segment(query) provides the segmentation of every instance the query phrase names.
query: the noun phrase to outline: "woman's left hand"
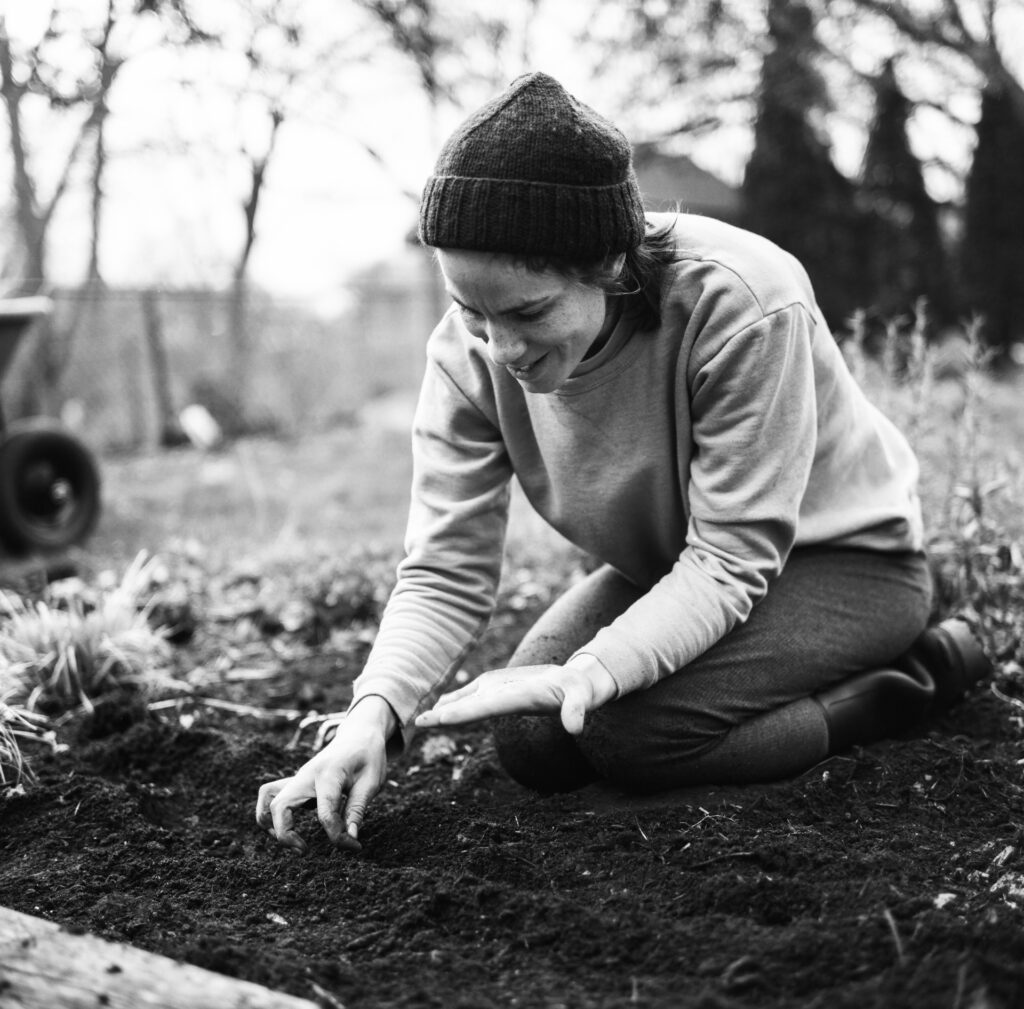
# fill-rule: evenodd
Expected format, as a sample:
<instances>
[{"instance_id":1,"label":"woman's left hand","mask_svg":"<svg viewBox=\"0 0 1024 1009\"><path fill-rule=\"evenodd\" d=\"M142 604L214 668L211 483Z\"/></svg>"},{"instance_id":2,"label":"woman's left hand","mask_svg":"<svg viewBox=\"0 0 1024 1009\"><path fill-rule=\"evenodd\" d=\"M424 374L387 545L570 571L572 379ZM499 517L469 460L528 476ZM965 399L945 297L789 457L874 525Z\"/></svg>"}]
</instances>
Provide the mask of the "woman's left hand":
<instances>
[{"instance_id":1,"label":"woman's left hand","mask_svg":"<svg viewBox=\"0 0 1024 1009\"><path fill-rule=\"evenodd\" d=\"M514 714L559 712L563 726L570 733L576 735L582 731L586 714L617 696L617 685L605 666L592 656L581 653L564 665L544 665L512 667L484 672L467 685L440 698L434 708L416 717L416 726L423 727L463 724L501 715Z\"/></svg>"}]
</instances>

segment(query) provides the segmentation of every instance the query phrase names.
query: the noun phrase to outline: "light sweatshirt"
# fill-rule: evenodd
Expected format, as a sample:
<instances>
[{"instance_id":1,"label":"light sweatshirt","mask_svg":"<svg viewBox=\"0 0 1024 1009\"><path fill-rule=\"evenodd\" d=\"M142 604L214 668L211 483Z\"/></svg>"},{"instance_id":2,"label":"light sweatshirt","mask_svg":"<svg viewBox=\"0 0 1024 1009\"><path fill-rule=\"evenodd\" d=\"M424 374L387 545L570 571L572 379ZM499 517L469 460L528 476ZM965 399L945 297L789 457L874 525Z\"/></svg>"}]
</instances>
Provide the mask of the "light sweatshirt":
<instances>
[{"instance_id":1,"label":"light sweatshirt","mask_svg":"<svg viewBox=\"0 0 1024 1009\"><path fill-rule=\"evenodd\" d=\"M580 650L598 658L614 677L620 696L680 670L743 621L771 586L793 547L823 543L890 551L921 550L923 538L915 458L906 440L857 387L814 299L806 273L794 258L761 237L711 219L679 214L675 223L677 258L664 277L659 328L644 331L622 318L605 345L551 395L530 394L469 334L456 311L449 311L433 333L413 431L414 476L404 558L367 665L355 684L353 704L371 693L385 698L407 732L415 715L433 704L474 645L492 612L501 567L511 476L516 476L533 508L563 536L648 591ZM656 227L675 215L648 215Z\"/></svg>"}]
</instances>

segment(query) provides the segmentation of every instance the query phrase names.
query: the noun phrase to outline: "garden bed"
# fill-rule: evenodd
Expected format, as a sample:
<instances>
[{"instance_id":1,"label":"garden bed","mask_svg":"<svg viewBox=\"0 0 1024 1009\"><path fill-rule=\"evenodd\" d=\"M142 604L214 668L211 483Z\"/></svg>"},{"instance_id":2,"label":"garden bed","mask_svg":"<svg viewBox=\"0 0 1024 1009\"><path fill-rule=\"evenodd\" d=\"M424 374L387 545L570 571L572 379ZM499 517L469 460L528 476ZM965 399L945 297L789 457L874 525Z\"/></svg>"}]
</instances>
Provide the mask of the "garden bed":
<instances>
[{"instance_id":1,"label":"garden bed","mask_svg":"<svg viewBox=\"0 0 1024 1009\"><path fill-rule=\"evenodd\" d=\"M601 788L546 799L525 792L502 775L483 730L447 731L448 746L422 734L396 763L365 824L358 856L331 849L311 813L303 828L312 844L304 857L283 849L256 827L252 814L259 784L292 772L308 755L312 731L295 740L296 721L186 701L157 709L118 705L64 724L65 752L32 754L37 784L0 801L0 905L316 1002L324 1007L447 1006L870 1007L1015 1007L1024 1001L1024 790L1021 786L1021 721L1013 706L985 690L918 734L833 758L794 781L756 788L707 789L631 801ZM280 641L257 642L196 694L263 710L342 709L367 647L358 634L324 645L282 650ZM210 669L214 644L200 632L183 651L183 667ZM519 629L500 620L484 660L498 656Z\"/></svg>"},{"instance_id":2,"label":"garden bed","mask_svg":"<svg viewBox=\"0 0 1024 1009\"><path fill-rule=\"evenodd\" d=\"M301 826L311 844L304 857L276 845L253 821L259 784L293 772L311 753L314 726L295 736L303 714L343 710L366 655L396 558L385 553L351 562L337 556L347 544L400 543L409 480L406 438L371 430L333 431L293 443L258 440L211 457L187 452L104 460L108 504L88 553L74 559L90 584L159 543L169 566L149 616L172 630L171 675L159 707L116 703L60 725L61 753L27 745L36 783L0 795L0 906L336 1009L399 1007L658 1007L662 1009L1015 1009L1024 1004L1024 656L1021 626L1020 388L988 383L982 401L993 435L952 420L918 425L931 551L940 570L940 604L984 625L1001 695L988 688L915 733L831 759L793 781L760 787L708 789L634 800L597 788L546 799L520 790L503 775L482 729L417 736L368 812L359 855L332 850L309 811ZM469 672L503 663L526 626L579 571L580 561L513 498L512 545L517 545L498 610ZM39 591L40 574L0 567L0 587ZM7 960L0 949L0 1007Z\"/></svg>"}]
</instances>

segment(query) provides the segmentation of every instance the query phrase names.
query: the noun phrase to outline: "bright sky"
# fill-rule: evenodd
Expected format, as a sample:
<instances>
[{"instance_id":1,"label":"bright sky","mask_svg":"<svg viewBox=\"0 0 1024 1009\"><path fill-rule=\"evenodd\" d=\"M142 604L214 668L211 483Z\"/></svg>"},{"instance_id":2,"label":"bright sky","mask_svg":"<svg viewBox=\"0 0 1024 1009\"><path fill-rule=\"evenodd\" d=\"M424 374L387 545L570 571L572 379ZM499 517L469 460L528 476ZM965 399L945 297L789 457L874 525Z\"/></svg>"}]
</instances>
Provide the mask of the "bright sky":
<instances>
[{"instance_id":1,"label":"bright sky","mask_svg":"<svg viewBox=\"0 0 1024 1009\"><path fill-rule=\"evenodd\" d=\"M251 263L252 280L275 291L304 298L328 298L348 276L394 253L415 221L417 194L431 167L439 143L465 114L446 107L435 124L410 67L381 47L364 70L340 82L352 99L342 108L313 100L283 126L258 220L259 239ZM107 145L115 155L109 168L102 270L111 284L225 284L242 238L241 198L247 185L243 164L232 154L241 139L257 145L264 120L235 99L219 98L207 87L200 96L174 83L182 68L181 58L168 51L152 50L126 64L115 90ZM518 46L529 51L530 68L551 72L584 101L610 114L616 81L592 76L573 39L586 5L549 2L541 6L544 19ZM56 224L53 264L56 281L75 284L83 275L87 240L84 184ZM749 137L736 127L690 149L696 161L738 183ZM0 0L12 38L30 40L40 36L50 4L37 0ZM863 132L839 121L840 165L855 171ZM37 129L31 138L44 168L49 149L56 164L68 138ZM306 0L322 6L324 23L337 33L343 7L334 0ZM187 69L201 81L226 71L196 55ZM918 132L919 155L940 144L926 114ZM104 9L106 0L61 0L61 6ZM203 0L205 13L229 9L237 0ZM124 47L146 48L145 28ZM363 143L378 151L387 169L367 155ZM636 139L638 124L618 121ZM508 66L508 78L526 67ZM471 0L447 0L455 8Z\"/></svg>"},{"instance_id":2,"label":"bright sky","mask_svg":"<svg viewBox=\"0 0 1024 1009\"><path fill-rule=\"evenodd\" d=\"M435 125L410 65L385 52L346 84L354 97L343 111L323 104L288 118L281 131L257 220L259 238L249 267L253 282L286 295L328 298L344 279L400 249L417 216L415 198L432 166L438 144L465 114L445 106ZM201 98L173 83L183 64L172 52L155 50L126 63L114 88L107 149L121 153L109 161L101 269L110 284L226 284L243 233L241 202L248 185L244 163L231 156L240 137L259 147L266 121L226 97L219 100L205 89ZM80 184L56 221L51 256L55 281L75 284L83 274L87 252L87 190ZM555 31L542 35L535 67L558 75L571 90L586 84L585 68L568 56L566 15L574 6L549 5ZM29 42L42 34L50 5L39 0L0 0L11 37ZM59 164L71 135L48 136L38 126L33 136L39 165ZM106 0L62 0L62 5L103 10ZM323 14L337 33L340 5L333 5ZM123 44L145 48L147 39L136 37ZM193 141L192 155L181 157L181 148ZM189 66L189 71L201 77L208 67ZM383 164L366 153L366 145L380 154ZM204 0L225 7L225 0Z\"/></svg>"}]
</instances>

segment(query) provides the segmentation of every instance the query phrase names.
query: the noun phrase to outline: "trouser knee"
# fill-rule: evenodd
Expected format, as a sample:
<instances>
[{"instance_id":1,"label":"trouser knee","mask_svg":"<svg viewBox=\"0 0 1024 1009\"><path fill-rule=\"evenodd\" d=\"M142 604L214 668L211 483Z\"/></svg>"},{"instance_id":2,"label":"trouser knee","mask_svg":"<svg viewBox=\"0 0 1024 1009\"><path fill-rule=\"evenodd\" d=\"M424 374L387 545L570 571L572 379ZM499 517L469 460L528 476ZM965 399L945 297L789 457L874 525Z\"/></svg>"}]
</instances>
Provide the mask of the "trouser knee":
<instances>
[{"instance_id":1,"label":"trouser knee","mask_svg":"<svg viewBox=\"0 0 1024 1009\"><path fill-rule=\"evenodd\" d=\"M510 715L492 719L490 725L498 758L505 772L520 785L542 794L572 791L597 779L598 775L593 767L580 751L573 737L566 732L557 716L543 715Z\"/></svg>"},{"instance_id":2,"label":"trouser knee","mask_svg":"<svg viewBox=\"0 0 1024 1009\"><path fill-rule=\"evenodd\" d=\"M617 703L592 713L578 741L580 750L599 775L626 791L639 793L654 791L673 786L680 769L715 749L727 736L731 728L730 724L709 717L698 720L675 718L672 713L645 707L644 717L639 717L640 712L631 710L634 705Z\"/></svg>"}]
</instances>

